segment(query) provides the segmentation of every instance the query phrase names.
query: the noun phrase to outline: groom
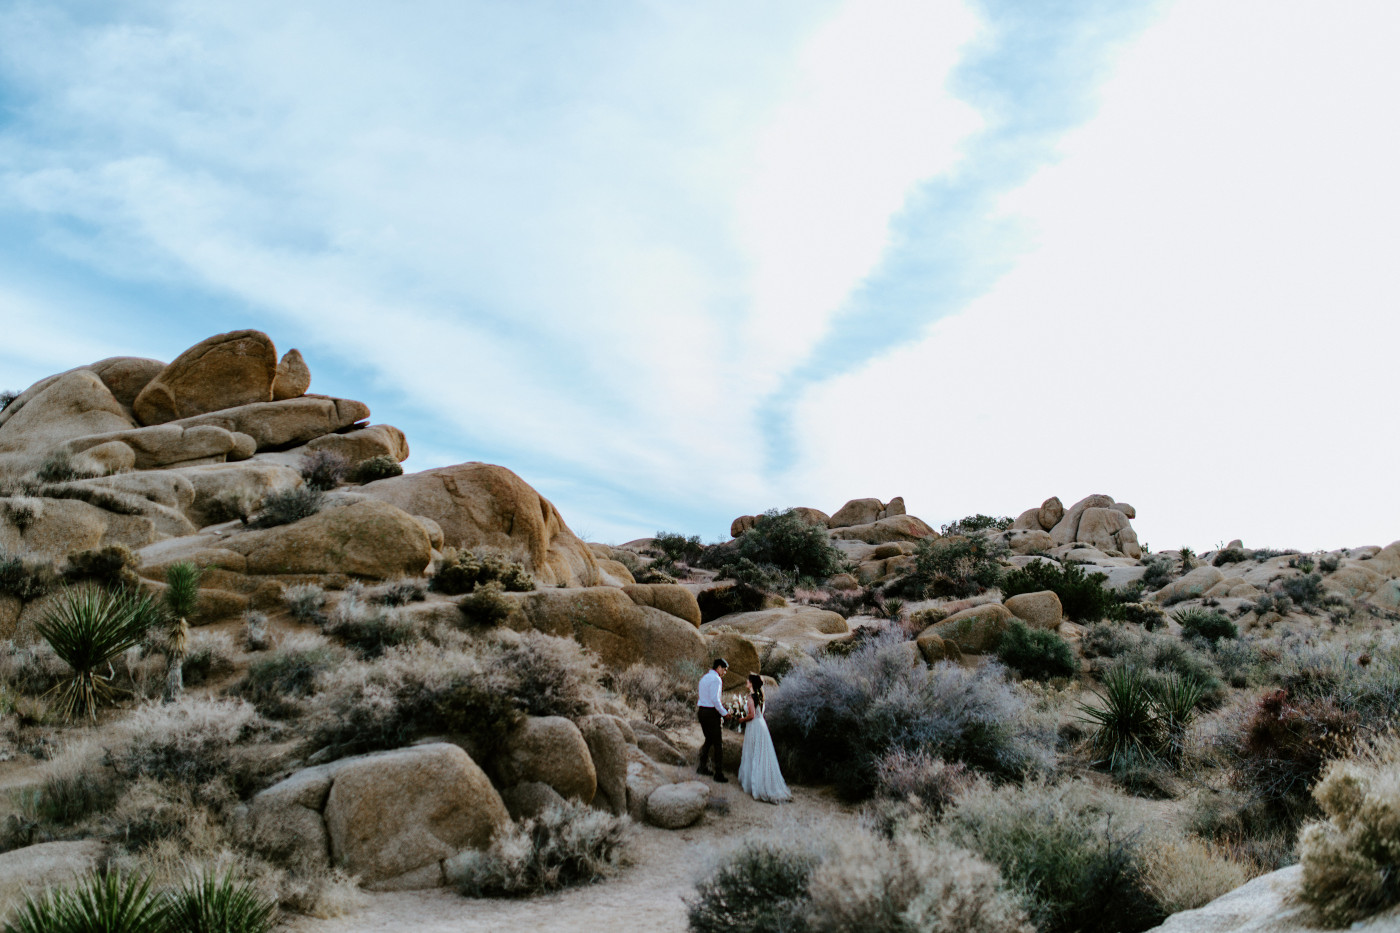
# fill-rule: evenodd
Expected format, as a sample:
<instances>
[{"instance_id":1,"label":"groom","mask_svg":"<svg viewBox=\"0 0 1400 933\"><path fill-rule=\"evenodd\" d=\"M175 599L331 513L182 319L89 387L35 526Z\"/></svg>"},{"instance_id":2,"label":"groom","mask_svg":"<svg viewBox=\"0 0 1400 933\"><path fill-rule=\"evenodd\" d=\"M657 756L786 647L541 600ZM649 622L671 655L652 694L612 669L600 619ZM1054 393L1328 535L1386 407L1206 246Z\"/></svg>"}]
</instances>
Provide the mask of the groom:
<instances>
[{"instance_id":1,"label":"groom","mask_svg":"<svg viewBox=\"0 0 1400 933\"><path fill-rule=\"evenodd\" d=\"M698 717L705 740L700 753L699 774L706 775L713 773L714 780L719 783L728 783L723 773L722 740L722 721L729 714L722 704L722 678L729 668L726 660L718 658L713 661L711 670L702 677L699 684ZM707 757L713 750L713 772L707 766Z\"/></svg>"}]
</instances>

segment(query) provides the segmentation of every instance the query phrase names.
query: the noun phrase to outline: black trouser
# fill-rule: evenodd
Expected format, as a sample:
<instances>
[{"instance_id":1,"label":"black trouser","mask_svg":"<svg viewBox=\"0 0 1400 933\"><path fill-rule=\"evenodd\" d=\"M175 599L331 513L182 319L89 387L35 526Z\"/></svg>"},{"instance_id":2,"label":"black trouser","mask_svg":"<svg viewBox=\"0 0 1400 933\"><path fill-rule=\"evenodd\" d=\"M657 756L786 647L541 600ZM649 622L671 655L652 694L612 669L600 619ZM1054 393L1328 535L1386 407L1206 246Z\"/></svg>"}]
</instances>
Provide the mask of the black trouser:
<instances>
[{"instance_id":1,"label":"black trouser","mask_svg":"<svg viewBox=\"0 0 1400 933\"><path fill-rule=\"evenodd\" d=\"M699 768L705 770L707 757L713 749L713 774L720 777L723 772L722 741L722 717L719 711L711 707L697 707L699 720L705 740L701 750Z\"/></svg>"}]
</instances>

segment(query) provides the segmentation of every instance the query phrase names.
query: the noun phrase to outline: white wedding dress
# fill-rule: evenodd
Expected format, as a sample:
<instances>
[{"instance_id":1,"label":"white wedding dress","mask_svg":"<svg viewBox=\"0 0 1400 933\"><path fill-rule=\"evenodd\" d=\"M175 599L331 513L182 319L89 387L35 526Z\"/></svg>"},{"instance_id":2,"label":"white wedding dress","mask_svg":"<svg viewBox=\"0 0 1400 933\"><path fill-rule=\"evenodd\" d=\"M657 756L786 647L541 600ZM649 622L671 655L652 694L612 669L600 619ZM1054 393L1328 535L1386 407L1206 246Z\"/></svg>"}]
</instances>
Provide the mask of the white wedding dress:
<instances>
[{"instance_id":1,"label":"white wedding dress","mask_svg":"<svg viewBox=\"0 0 1400 933\"><path fill-rule=\"evenodd\" d=\"M739 785L755 799L772 803L787 802L791 800L791 795L781 772L772 740L763 715L762 707L755 703L755 718L746 724L741 762L738 772Z\"/></svg>"}]
</instances>

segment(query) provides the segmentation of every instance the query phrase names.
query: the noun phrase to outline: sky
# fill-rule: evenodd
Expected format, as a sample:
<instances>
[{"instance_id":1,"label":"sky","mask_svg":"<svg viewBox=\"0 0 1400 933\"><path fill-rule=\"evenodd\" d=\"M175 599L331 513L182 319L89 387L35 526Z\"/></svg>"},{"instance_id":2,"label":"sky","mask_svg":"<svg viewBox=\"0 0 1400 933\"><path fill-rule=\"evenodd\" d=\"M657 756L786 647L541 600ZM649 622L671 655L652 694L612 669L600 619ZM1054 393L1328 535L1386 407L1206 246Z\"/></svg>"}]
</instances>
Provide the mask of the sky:
<instances>
[{"instance_id":1,"label":"sky","mask_svg":"<svg viewBox=\"0 0 1400 933\"><path fill-rule=\"evenodd\" d=\"M1136 506L1138 535L1150 546L1340 548L1400 539L1400 433L1392 425L1400 243L1400 123L1393 116L1400 6L1377 0L771 0L767 2L361 2L0 0L0 389L20 389L48 374L116 354L171 359L209 334L254 327L306 355L316 392L360 399L410 437L410 471L477 459L509 466L556 504L576 533L613 544L665 530L723 539L734 516L799 505L834 511L849 498L903 496L910 512L937 526L975 512L1014 515L1047 499L1106 493Z\"/></svg>"}]
</instances>

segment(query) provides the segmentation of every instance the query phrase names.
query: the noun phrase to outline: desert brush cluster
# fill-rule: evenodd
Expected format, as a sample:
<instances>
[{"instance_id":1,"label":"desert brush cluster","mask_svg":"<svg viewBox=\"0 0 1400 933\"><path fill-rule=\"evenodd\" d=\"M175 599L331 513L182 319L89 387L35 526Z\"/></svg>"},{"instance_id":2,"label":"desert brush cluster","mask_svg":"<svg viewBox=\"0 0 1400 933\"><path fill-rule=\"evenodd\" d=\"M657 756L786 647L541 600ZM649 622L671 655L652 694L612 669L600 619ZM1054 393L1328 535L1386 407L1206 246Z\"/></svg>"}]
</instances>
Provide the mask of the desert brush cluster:
<instances>
[{"instance_id":1,"label":"desert brush cluster","mask_svg":"<svg viewBox=\"0 0 1400 933\"><path fill-rule=\"evenodd\" d=\"M0 772L9 790L0 835L0 905L6 930L269 930L286 918L351 913L376 891L450 887L465 898L521 898L618 877L639 835L726 822L729 804L696 774L695 684L713 656L729 658L728 692L759 672L767 688L767 719L786 777L805 792L830 797L836 817L788 820L726 840L690 887L684 910L695 931L1141 931L1291 864L1311 921L1341 927L1400 905L1400 756L1393 734L1400 708L1400 542L1319 553L1243 546L1150 551L1133 530L1134 507L1106 496L1047 501L1013 518L973 514L935 530L895 500L855 499L830 514L805 506L741 516L718 543L674 531L619 544L580 541L551 503L508 469L477 462L406 474L407 440L358 402L308 394L311 372L297 350L279 356L264 333L241 331L210 338L170 363L124 356L77 368L8 395L0 412Z\"/></svg>"}]
</instances>

